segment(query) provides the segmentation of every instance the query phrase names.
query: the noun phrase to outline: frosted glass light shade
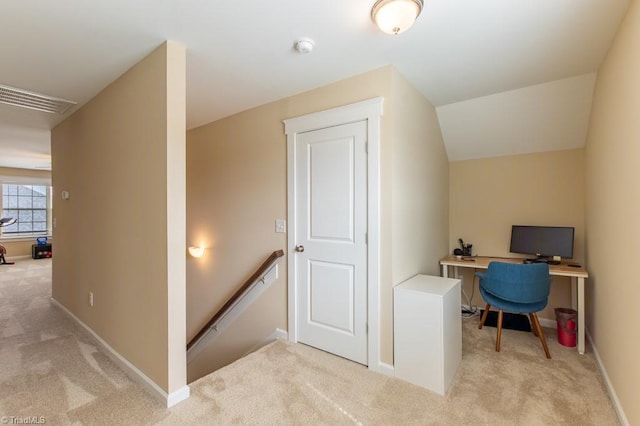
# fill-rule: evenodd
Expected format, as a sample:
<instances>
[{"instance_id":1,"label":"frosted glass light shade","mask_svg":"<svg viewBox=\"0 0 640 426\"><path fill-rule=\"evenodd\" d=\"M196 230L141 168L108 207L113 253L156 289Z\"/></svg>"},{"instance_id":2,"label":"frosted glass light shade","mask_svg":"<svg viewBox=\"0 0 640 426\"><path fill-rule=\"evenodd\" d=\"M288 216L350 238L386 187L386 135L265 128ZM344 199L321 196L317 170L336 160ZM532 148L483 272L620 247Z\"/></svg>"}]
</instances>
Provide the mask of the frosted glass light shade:
<instances>
[{"instance_id":1,"label":"frosted glass light shade","mask_svg":"<svg viewBox=\"0 0 640 426\"><path fill-rule=\"evenodd\" d=\"M382 31L389 34L398 34L404 32L412 26L422 10L423 4L423 0L378 0L373 6L371 14L373 20Z\"/></svg>"},{"instance_id":2,"label":"frosted glass light shade","mask_svg":"<svg viewBox=\"0 0 640 426\"><path fill-rule=\"evenodd\" d=\"M199 258L203 256L205 251L205 249L204 247L200 247L192 246L188 248L188 250L190 255L195 258Z\"/></svg>"}]
</instances>

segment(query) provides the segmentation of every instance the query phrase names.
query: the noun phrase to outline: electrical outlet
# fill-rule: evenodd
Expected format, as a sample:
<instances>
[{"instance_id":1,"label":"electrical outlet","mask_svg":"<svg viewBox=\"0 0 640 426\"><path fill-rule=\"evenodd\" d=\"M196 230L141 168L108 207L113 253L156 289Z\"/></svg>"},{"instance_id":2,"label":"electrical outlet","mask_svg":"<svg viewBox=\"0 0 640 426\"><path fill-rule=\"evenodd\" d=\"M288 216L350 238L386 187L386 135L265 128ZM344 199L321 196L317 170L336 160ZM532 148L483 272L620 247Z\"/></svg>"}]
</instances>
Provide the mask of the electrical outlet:
<instances>
[{"instance_id":1,"label":"electrical outlet","mask_svg":"<svg viewBox=\"0 0 640 426\"><path fill-rule=\"evenodd\" d=\"M90 291L89 294L89 306L92 307L94 306L94 296L93 292Z\"/></svg>"},{"instance_id":2,"label":"electrical outlet","mask_svg":"<svg viewBox=\"0 0 640 426\"><path fill-rule=\"evenodd\" d=\"M286 223L284 219L276 219L275 224L275 232L278 233L285 233L286 231Z\"/></svg>"}]
</instances>

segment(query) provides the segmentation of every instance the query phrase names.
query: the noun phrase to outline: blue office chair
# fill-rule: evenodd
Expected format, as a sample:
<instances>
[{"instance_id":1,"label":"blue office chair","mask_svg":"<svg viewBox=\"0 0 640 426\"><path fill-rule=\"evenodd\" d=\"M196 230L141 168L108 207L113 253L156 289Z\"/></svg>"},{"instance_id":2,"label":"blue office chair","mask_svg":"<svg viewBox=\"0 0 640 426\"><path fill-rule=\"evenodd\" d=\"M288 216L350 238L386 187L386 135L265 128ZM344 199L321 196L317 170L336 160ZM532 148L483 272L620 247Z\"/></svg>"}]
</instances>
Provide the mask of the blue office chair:
<instances>
[{"instance_id":1,"label":"blue office chair","mask_svg":"<svg viewBox=\"0 0 640 426\"><path fill-rule=\"evenodd\" d=\"M480 330L485 323L489 310L492 306L498 309L496 351L499 352L502 327L503 311L529 314L534 334L539 337L547 358L551 358L543 332L536 313L542 310L546 307L550 290L551 279L547 263L521 264L498 262L491 262L486 273L477 272L475 275L479 277L479 286L481 294L486 303L486 307L479 324Z\"/></svg>"}]
</instances>

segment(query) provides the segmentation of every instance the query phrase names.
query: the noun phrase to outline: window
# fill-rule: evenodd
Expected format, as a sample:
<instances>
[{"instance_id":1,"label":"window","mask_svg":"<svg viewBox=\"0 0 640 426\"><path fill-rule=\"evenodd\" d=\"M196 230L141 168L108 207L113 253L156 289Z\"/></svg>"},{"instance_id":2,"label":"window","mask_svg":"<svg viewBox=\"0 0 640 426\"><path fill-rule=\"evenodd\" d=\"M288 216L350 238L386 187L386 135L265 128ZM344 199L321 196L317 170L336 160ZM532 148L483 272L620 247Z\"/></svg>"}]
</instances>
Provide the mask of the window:
<instances>
[{"instance_id":1,"label":"window","mask_svg":"<svg viewBox=\"0 0 640 426\"><path fill-rule=\"evenodd\" d=\"M49 231L50 214L49 213L51 205L50 196L50 187L43 185L32 185L2 184L2 203L0 216L7 217L16 218L17 222L11 225L0 228L3 236L46 235Z\"/></svg>"}]
</instances>

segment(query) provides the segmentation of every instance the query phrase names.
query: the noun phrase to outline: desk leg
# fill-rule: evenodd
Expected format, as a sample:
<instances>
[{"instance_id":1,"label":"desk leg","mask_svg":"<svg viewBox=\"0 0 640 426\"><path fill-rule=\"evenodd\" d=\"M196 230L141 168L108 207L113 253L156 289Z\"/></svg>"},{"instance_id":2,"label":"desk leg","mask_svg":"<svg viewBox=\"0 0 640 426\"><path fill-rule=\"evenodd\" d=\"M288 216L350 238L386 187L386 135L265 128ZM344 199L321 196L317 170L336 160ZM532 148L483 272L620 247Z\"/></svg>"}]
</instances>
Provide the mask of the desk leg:
<instances>
[{"instance_id":1,"label":"desk leg","mask_svg":"<svg viewBox=\"0 0 640 426\"><path fill-rule=\"evenodd\" d=\"M577 337L578 351L581 355L585 353L585 315L584 292L584 278L580 277L576 277L577 285L577 319L578 333Z\"/></svg>"},{"instance_id":2,"label":"desk leg","mask_svg":"<svg viewBox=\"0 0 640 426\"><path fill-rule=\"evenodd\" d=\"M442 269L442 277L447 278L448 278L448 265L443 265L445 264L441 265Z\"/></svg>"}]
</instances>

